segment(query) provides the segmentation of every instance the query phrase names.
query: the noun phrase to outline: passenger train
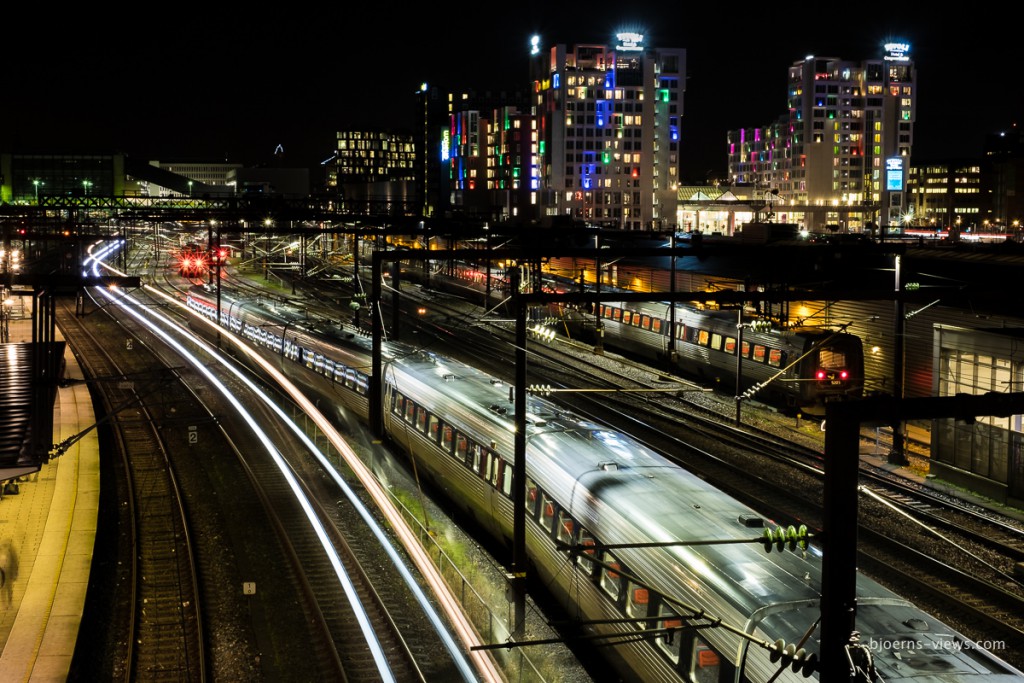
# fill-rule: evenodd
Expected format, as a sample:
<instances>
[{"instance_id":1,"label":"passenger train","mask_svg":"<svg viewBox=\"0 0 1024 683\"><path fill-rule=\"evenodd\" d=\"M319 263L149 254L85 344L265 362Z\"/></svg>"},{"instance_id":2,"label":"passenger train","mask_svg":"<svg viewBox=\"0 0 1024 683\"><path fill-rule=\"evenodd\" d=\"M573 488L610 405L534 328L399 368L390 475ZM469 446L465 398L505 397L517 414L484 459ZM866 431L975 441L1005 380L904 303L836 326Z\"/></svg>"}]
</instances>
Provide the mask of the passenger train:
<instances>
[{"instance_id":1,"label":"passenger train","mask_svg":"<svg viewBox=\"0 0 1024 683\"><path fill-rule=\"evenodd\" d=\"M809 328L781 331L760 325L765 321L746 322L741 343L736 312L702 310L676 302L674 327L670 302L603 302L597 307L556 306L555 311L569 332L595 340L598 333L605 347L649 361L665 364L688 376L728 391L736 391L745 398L758 400L785 410L801 410L808 413L824 413L824 402L861 397L864 385L864 359L861 339L854 334L822 328ZM469 289L482 294L483 285L479 268L454 267L449 275L438 273L430 275L430 287L457 292ZM495 278L492 285L493 297L499 301L507 296L507 285ZM569 284L545 276L545 285L564 290ZM737 344L740 348L740 382L737 386ZM598 330L598 310L600 314L600 334Z\"/></svg>"},{"instance_id":2,"label":"passenger train","mask_svg":"<svg viewBox=\"0 0 1024 683\"><path fill-rule=\"evenodd\" d=\"M783 531L767 519L625 435L585 419L536 396L528 396L526 423L527 552L535 575L596 640L625 680L650 682L783 683L818 678L821 553L795 528ZM428 352L386 342L382 396L387 437L411 456L418 472L499 540L511 544L513 518L514 405L509 387L468 365ZM984 680L992 683L1024 680L1024 674L866 576L859 576L856 626L872 660L873 680L942 683ZM317 392L345 410L367 415L371 358L366 336L337 340L243 301L222 295L220 321ZM190 289L187 306L210 321L217 318L216 302L200 287ZM790 550L774 550L754 539L777 539L782 531ZM685 545L713 538L727 543ZM197 324L209 336L208 324Z\"/></svg>"},{"instance_id":3,"label":"passenger train","mask_svg":"<svg viewBox=\"0 0 1024 683\"><path fill-rule=\"evenodd\" d=\"M819 413L827 401L861 397L864 383L864 363L862 343L858 336L845 332L811 328L781 332L755 323L744 324L741 341L736 313L695 309L676 303L673 328L671 304L660 302L600 303L600 321L605 345L654 361L668 361L684 373L728 390L736 386L738 343L740 347L740 395L785 408ZM595 330L598 323L595 310L566 309L567 325Z\"/></svg>"}]
</instances>

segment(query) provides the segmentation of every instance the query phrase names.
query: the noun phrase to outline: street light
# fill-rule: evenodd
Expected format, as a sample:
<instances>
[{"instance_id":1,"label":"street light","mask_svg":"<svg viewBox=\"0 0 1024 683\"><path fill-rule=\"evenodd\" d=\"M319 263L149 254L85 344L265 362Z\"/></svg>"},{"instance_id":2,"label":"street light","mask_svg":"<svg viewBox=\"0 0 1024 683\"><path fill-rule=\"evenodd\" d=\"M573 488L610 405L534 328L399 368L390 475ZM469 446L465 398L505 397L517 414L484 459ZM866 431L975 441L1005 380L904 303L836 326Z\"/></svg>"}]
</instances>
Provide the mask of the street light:
<instances>
[{"instance_id":1,"label":"street light","mask_svg":"<svg viewBox=\"0 0 1024 683\"><path fill-rule=\"evenodd\" d=\"M39 189L40 185L45 185L45 183L38 179L33 179L33 183L35 191L35 196L36 204L40 203L39 202Z\"/></svg>"},{"instance_id":2,"label":"street light","mask_svg":"<svg viewBox=\"0 0 1024 683\"><path fill-rule=\"evenodd\" d=\"M89 189L92 185L93 183L91 181L87 180L82 181L84 192L86 196L89 194Z\"/></svg>"}]
</instances>

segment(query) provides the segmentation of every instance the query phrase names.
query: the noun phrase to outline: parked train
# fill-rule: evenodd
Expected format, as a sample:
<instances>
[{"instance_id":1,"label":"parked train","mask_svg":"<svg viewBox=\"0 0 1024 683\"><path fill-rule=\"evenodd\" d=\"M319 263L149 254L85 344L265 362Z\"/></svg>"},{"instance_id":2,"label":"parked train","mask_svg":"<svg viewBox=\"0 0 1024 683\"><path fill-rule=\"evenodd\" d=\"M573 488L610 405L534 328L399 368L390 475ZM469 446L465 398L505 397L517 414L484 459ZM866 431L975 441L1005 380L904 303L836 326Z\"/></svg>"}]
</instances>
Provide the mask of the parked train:
<instances>
[{"instance_id":1,"label":"parked train","mask_svg":"<svg viewBox=\"0 0 1024 683\"><path fill-rule=\"evenodd\" d=\"M527 397L526 544L533 570L572 616L580 620L625 679L649 682L791 682L817 676L822 554L797 530L786 530L790 551L776 552L751 540L780 532L775 524L625 435L582 418L536 396ZM384 345L382 397L387 438L413 457L417 471L498 539L512 542L512 460L514 448L514 408L508 387L472 367L435 354L389 343ZM856 626L871 657L874 680L943 683L982 680L991 683L1024 680L1024 674L867 577L859 575ZM242 336L324 399L337 402L340 410L368 413L369 340L358 336L341 341L304 330L301 321L273 316L255 305L221 295L221 324ZM201 288L191 288L187 306L212 321L217 318L216 302ZM684 545L713 538L733 542L708 545ZM206 323L196 327L210 334Z\"/></svg>"},{"instance_id":2,"label":"parked train","mask_svg":"<svg viewBox=\"0 0 1024 683\"><path fill-rule=\"evenodd\" d=\"M828 401L861 397L864 383L864 359L860 337L846 332L811 328L781 332L755 323L745 323L741 336L736 313L695 309L676 303L673 328L671 304L662 302L615 302L600 304L600 321L605 345L657 362L668 361L685 374L729 390L738 389L742 397L756 399L784 408L818 413ZM565 314L569 327L596 330L598 320L595 312L570 307ZM741 377L738 386L736 380L738 363Z\"/></svg>"},{"instance_id":3,"label":"parked train","mask_svg":"<svg viewBox=\"0 0 1024 683\"><path fill-rule=\"evenodd\" d=\"M781 331L758 325L764 321L745 322L741 343L736 312L703 310L677 303L673 328L670 303L663 302L604 302L598 307L553 306L569 331L593 341L601 334L601 343L608 348L653 362L665 364L684 374L722 389L784 409L821 414L827 401L861 397L864 385L864 359L862 341L858 336L846 332L815 328ZM449 275L442 273L431 274L430 287L464 293L466 289L482 294L485 287L480 269L456 266ZM499 301L507 297L507 284L494 276L492 283L492 298ZM545 277L545 286L554 291L569 289L573 284ZM737 344L740 349L740 381L737 385ZM598 330L598 309L600 313L600 334Z\"/></svg>"}]
</instances>

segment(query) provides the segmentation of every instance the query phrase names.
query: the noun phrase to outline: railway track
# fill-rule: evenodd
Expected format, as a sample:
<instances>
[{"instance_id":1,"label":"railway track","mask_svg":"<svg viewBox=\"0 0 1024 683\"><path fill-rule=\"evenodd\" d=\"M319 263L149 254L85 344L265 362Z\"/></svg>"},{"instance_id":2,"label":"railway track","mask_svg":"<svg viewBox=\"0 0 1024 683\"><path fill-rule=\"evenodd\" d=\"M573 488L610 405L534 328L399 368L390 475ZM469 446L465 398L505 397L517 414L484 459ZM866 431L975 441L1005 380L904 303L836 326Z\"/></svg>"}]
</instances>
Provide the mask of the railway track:
<instances>
[{"instance_id":1,"label":"railway track","mask_svg":"<svg viewBox=\"0 0 1024 683\"><path fill-rule=\"evenodd\" d=\"M207 681L207 663L204 648L203 622L194 551L181 494L163 440L144 401L161 378L152 374L142 363L136 364L129 359L141 357L111 353L109 341L102 336L109 325L103 322L88 324L63 301L57 311L57 322L73 346L81 364L90 377L103 378L95 382L116 441L124 474L125 526L131 531L121 554L128 590L121 594L128 604L110 627L117 636L114 651L109 653L113 678L127 681L167 678L183 681Z\"/></svg>"},{"instance_id":2,"label":"railway track","mask_svg":"<svg viewBox=\"0 0 1024 683\"><path fill-rule=\"evenodd\" d=\"M132 529L132 543L122 546L123 559L112 564L131 568L112 590L123 601L100 620L111 642L96 642L96 633L88 633L89 646L103 650L90 656L112 661L107 672L94 663L91 675L112 680L176 680L243 679L265 675L358 682L388 680L459 679L433 624L423 627L427 619L410 606L409 588L391 576L382 578L388 562L373 554L370 535L356 515L339 513L339 493L319 484L305 487L318 493L313 505L355 585L354 599L370 613L369 625L385 654L389 673L384 677L332 563L294 494L274 466L255 454L266 449L239 436L238 445L214 445L224 407L210 402L202 416L184 408L182 397L171 391L182 368L169 371L165 366L183 361L157 346L128 316L119 314L115 305L79 318L64 304L58 317L66 338L73 340L88 378L103 392L126 474L122 496L131 496L120 524ZM236 475L207 471L207 481L196 481L198 468L224 469L231 457L195 460L196 448L181 455L202 467L187 467L190 491L182 491L175 480L174 450L183 446L186 419L194 439L224 456L232 453L250 474L251 489ZM249 555L239 562L251 569L231 567L236 559L222 552L233 527L245 526ZM249 599L249 617L237 608L244 600L220 598L235 595L246 584L285 609L278 614ZM204 639L204 593L218 612ZM197 407L212 400L214 391L201 387L190 396ZM253 613L269 619L269 628L256 626L255 633L244 628ZM277 448L301 460L302 447L294 440ZM207 542L206 562L191 543L193 536ZM244 518L231 520L217 506L218 499ZM268 411L258 421L265 426L277 421ZM305 601L287 596L296 584ZM320 481L322 473L305 471L307 480ZM363 569L357 555L372 562L372 570ZM114 339L132 340L126 347L109 343ZM116 322L103 313L112 313L122 319ZM417 639L411 648L404 637ZM272 430L279 439L285 429Z\"/></svg>"},{"instance_id":3,"label":"railway track","mask_svg":"<svg viewBox=\"0 0 1024 683\"><path fill-rule=\"evenodd\" d=\"M634 366L627 372L580 359L580 354L553 350L542 344L530 343L530 382L543 381L556 390L584 386L608 389L596 399L596 392L567 392L565 402L603 422L629 426L625 429L666 453L674 454L681 463L780 521L788 519L820 530L823 455L820 443L797 445L772 433L762 433L750 423L737 428L724 418L735 408L719 403L709 410L683 409L679 401L661 397L688 393L675 379ZM881 517L888 526L880 532L864 526L862 562L876 568L877 578L927 603L938 616L960 625L969 637L1009 644L1009 652L1022 652L1018 616L1024 607L1009 568L1019 559L1019 525L1007 524L1002 540L995 540L995 522L975 514L968 524L963 506L957 506L957 519L945 523L945 532L922 543L921 537L907 531L906 514L919 519L926 513L937 515L918 524L936 524L953 510L952 502L943 500L921 486L917 492L895 487L876 473L864 472L865 481L885 502L863 501L862 516L870 527ZM487 325L463 306L452 306L433 292L420 301L432 312L434 331L449 349L460 347L476 366L489 365L488 371L507 378L511 372L513 340L509 324ZM968 545L985 541L990 558L979 568ZM922 545L929 551L914 562L900 562L896 559L914 556ZM667 436L682 431L687 433L685 440ZM728 457L715 455L723 447L729 451ZM943 587L938 591L925 588L931 584ZM424 332L432 326L421 318ZM1005 591L997 583L1012 584ZM989 581L994 571L998 582Z\"/></svg>"}]
</instances>

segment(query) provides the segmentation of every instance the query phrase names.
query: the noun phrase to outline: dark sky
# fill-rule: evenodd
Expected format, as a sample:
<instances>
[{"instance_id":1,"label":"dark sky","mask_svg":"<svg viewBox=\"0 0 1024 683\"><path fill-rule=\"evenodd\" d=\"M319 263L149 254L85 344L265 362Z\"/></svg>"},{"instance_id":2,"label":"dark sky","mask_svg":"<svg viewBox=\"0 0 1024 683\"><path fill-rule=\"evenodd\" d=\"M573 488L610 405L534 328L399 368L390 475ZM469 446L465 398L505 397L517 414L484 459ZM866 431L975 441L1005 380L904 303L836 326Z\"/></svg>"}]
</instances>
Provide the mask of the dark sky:
<instances>
[{"instance_id":1,"label":"dark sky","mask_svg":"<svg viewBox=\"0 0 1024 683\"><path fill-rule=\"evenodd\" d=\"M41 10L16 10L4 20L4 74L0 94L0 151L124 153L137 158L223 158L248 164L269 163L278 144L284 148L287 165L313 167L332 152L335 130L352 125L413 126L413 93L422 81L486 90L523 86L528 75L526 55L529 36L537 31L547 43L611 42L612 33L621 25L642 29L649 45L686 48L688 80L683 113L682 167L685 178L701 179L707 170L724 170L726 130L768 124L785 111L787 66L811 53L859 61L881 55L881 45L891 38L909 42L919 77L915 159L980 155L985 136L1021 122L1024 52L1011 34L1012 17L929 14L929 22L894 9L878 20L861 16L843 24L834 19L790 19L779 5L760 5L754 11L731 4L530 2L500 3L503 13L487 13L482 3L462 3L458 9L402 8L402 3L343 3L320 10L296 2L288 9L232 4L231 11L190 4L107 16L40 3Z\"/></svg>"}]
</instances>

